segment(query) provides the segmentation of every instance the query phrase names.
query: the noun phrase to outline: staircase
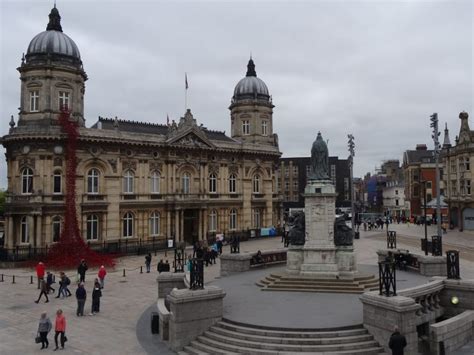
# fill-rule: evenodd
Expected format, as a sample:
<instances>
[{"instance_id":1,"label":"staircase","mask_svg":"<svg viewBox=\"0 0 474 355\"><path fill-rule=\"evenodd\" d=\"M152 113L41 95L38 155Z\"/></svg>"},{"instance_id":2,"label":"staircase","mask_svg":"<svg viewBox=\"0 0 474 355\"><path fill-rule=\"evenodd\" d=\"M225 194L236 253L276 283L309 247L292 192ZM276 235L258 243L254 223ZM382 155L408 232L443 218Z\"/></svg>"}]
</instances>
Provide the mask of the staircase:
<instances>
[{"instance_id":1,"label":"staircase","mask_svg":"<svg viewBox=\"0 0 474 355\"><path fill-rule=\"evenodd\" d=\"M384 350L374 339L362 325L342 328L320 329L292 329L257 326L235 322L226 319L217 323L178 353L182 355L195 354L292 354L297 353L333 355L340 354L358 354L362 355L383 354Z\"/></svg>"},{"instance_id":2,"label":"staircase","mask_svg":"<svg viewBox=\"0 0 474 355\"><path fill-rule=\"evenodd\" d=\"M378 279L371 275L359 275L352 279L316 279L308 277L287 275L285 274L271 274L256 283L257 286L262 287L262 291L287 291L310 292L342 293L357 294L361 294L368 291L378 290L379 286Z\"/></svg>"}]
</instances>

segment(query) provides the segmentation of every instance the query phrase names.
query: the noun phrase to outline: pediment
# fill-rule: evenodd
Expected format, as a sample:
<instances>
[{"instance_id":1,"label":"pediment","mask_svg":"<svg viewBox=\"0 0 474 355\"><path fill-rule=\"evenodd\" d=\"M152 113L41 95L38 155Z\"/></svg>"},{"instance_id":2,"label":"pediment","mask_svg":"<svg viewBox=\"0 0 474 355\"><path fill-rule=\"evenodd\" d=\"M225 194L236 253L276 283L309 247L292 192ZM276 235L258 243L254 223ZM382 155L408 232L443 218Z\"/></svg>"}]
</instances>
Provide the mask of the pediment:
<instances>
[{"instance_id":1,"label":"pediment","mask_svg":"<svg viewBox=\"0 0 474 355\"><path fill-rule=\"evenodd\" d=\"M168 144L188 146L194 147L207 148L215 148L214 144L202 133L193 131L195 130L189 130L191 131L184 132L173 137L168 140Z\"/></svg>"}]
</instances>

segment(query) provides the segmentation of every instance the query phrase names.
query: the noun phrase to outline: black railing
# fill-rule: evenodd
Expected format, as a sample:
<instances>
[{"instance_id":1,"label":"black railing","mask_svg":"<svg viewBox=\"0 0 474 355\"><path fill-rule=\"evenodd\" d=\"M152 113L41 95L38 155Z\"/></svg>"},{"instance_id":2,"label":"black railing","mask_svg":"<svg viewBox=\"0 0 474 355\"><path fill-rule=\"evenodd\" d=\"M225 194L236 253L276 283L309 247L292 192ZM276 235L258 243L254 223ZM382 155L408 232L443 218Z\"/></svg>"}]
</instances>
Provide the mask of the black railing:
<instances>
[{"instance_id":1,"label":"black railing","mask_svg":"<svg viewBox=\"0 0 474 355\"><path fill-rule=\"evenodd\" d=\"M185 249L183 248L175 248L174 251L174 260L173 264L174 272L176 273L180 272L184 272L185 262Z\"/></svg>"},{"instance_id":2,"label":"black railing","mask_svg":"<svg viewBox=\"0 0 474 355\"><path fill-rule=\"evenodd\" d=\"M446 252L447 262L447 278L450 279L460 279L460 275L459 256L459 251L454 250L450 250Z\"/></svg>"},{"instance_id":3,"label":"black railing","mask_svg":"<svg viewBox=\"0 0 474 355\"><path fill-rule=\"evenodd\" d=\"M395 263L388 261L378 262L379 268L379 294L387 296L387 297L392 296L396 296L396 274Z\"/></svg>"},{"instance_id":4,"label":"black railing","mask_svg":"<svg viewBox=\"0 0 474 355\"><path fill-rule=\"evenodd\" d=\"M396 231L387 231L387 249L395 249L397 248L396 235Z\"/></svg>"},{"instance_id":5,"label":"black railing","mask_svg":"<svg viewBox=\"0 0 474 355\"><path fill-rule=\"evenodd\" d=\"M190 289L192 290L203 289L204 287L204 264L202 259L201 259L193 258L195 259L191 259L190 280Z\"/></svg>"},{"instance_id":6,"label":"black railing","mask_svg":"<svg viewBox=\"0 0 474 355\"><path fill-rule=\"evenodd\" d=\"M435 256L442 256L442 236L434 235L432 237L432 255Z\"/></svg>"},{"instance_id":7,"label":"black railing","mask_svg":"<svg viewBox=\"0 0 474 355\"><path fill-rule=\"evenodd\" d=\"M231 254L240 253L240 238L237 236L233 236L231 237L230 246L230 250Z\"/></svg>"}]
</instances>

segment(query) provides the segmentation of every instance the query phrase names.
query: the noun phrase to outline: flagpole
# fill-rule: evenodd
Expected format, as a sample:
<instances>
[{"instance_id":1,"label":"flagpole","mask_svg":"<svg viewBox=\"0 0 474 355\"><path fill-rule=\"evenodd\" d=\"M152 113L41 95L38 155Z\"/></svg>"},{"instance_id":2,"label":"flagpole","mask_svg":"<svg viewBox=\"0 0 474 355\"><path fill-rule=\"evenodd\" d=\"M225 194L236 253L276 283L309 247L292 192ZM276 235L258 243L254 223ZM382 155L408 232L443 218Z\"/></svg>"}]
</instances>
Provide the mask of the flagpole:
<instances>
[{"instance_id":1,"label":"flagpole","mask_svg":"<svg viewBox=\"0 0 474 355\"><path fill-rule=\"evenodd\" d=\"M185 71L185 112L186 112L188 107L187 104L187 95L188 83L187 78L187 74Z\"/></svg>"}]
</instances>

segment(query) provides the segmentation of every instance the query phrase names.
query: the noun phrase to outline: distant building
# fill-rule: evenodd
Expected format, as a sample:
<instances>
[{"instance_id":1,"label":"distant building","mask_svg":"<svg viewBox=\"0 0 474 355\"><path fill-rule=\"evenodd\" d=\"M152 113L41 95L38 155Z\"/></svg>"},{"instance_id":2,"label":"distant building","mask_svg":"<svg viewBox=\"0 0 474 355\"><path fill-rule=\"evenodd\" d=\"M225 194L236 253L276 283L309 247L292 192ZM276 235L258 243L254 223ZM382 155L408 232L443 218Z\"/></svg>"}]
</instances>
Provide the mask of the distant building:
<instances>
[{"instance_id":1,"label":"distant building","mask_svg":"<svg viewBox=\"0 0 474 355\"><path fill-rule=\"evenodd\" d=\"M405 216L409 216L409 204L405 202L404 184L398 181L388 181L383 189L383 204L384 212L393 217L398 216L398 217Z\"/></svg>"},{"instance_id":2,"label":"distant building","mask_svg":"<svg viewBox=\"0 0 474 355\"><path fill-rule=\"evenodd\" d=\"M296 208L304 208L304 199L303 194L306 183L307 175L310 168L310 157L295 157L293 158L280 158L279 166L275 174L277 178L277 190L283 199L283 211ZM336 202L336 207L350 207L350 174L349 161L346 159L340 159L337 157L329 157L329 170L330 178L335 186L337 195Z\"/></svg>"},{"instance_id":3,"label":"distant building","mask_svg":"<svg viewBox=\"0 0 474 355\"><path fill-rule=\"evenodd\" d=\"M400 161L398 159L395 159L391 160L384 161L381 167L381 174L385 175L387 181L401 183L403 180L403 170L400 165Z\"/></svg>"}]
</instances>

